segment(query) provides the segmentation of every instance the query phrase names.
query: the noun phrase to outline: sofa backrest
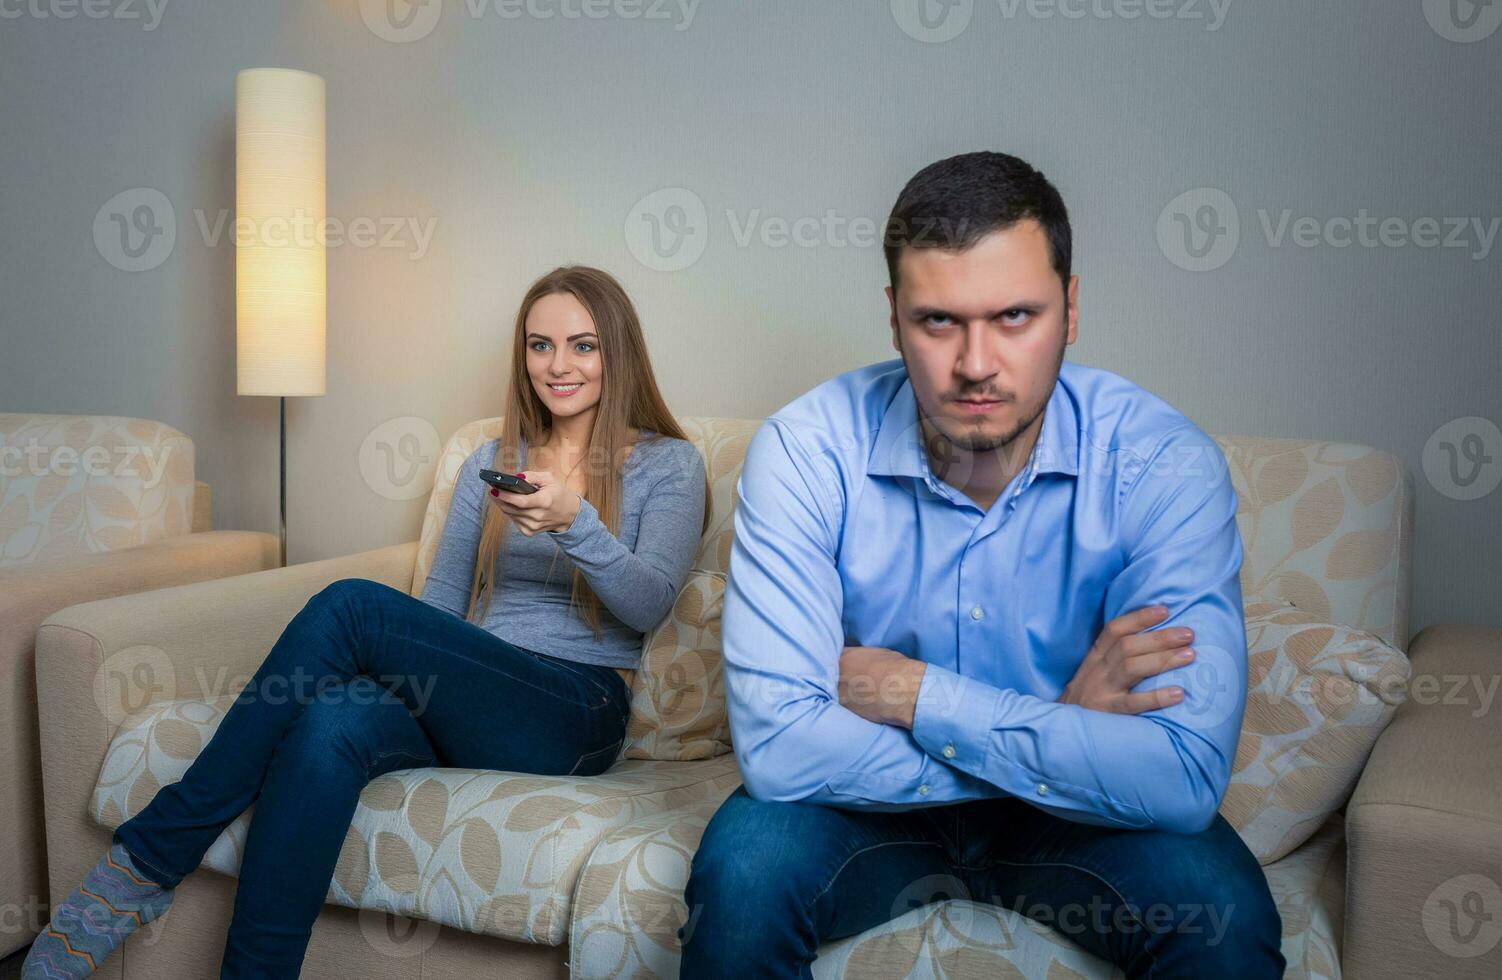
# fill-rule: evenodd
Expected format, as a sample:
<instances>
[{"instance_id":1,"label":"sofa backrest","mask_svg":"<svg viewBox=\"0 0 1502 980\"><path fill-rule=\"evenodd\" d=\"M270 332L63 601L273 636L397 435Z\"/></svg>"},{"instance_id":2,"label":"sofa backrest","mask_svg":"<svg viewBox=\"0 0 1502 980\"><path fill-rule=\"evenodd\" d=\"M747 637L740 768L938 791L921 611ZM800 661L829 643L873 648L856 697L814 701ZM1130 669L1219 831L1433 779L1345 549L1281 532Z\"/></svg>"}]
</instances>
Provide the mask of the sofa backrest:
<instances>
[{"instance_id":1,"label":"sofa backrest","mask_svg":"<svg viewBox=\"0 0 1502 980\"><path fill-rule=\"evenodd\" d=\"M1413 477L1395 455L1360 445L1334 442L1224 435L1212 435L1224 454L1238 499L1237 519L1245 551L1241 579L1243 594L1283 598L1321 621L1349 626L1373 633L1387 643L1405 651L1409 640L1414 504Z\"/></svg>"},{"instance_id":2,"label":"sofa backrest","mask_svg":"<svg viewBox=\"0 0 1502 980\"><path fill-rule=\"evenodd\" d=\"M1406 650L1411 590L1413 485L1405 466L1390 453L1345 443L1238 436L1212 436L1222 451L1239 502L1237 518L1244 549L1241 581L1244 594L1285 598L1319 619L1372 632L1390 644ZM736 482L750 439L763 420L692 417L678 420L706 460L711 484L711 518L694 568L728 574ZM500 417L471 422L457 431L444 448L421 532L412 592L419 595L438 545L459 468L477 446L500 434Z\"/></svg>"},{"instance_id":3,"label":"sofa backrest","mask_svg":"<svg viewBox=\"0 0 1502 980\"><path fill-rule=\"evenodd\" d=\"M124 417L0 413L0 567L49 562L87 553L111 551L193 531L196 483L193 440L174 428L153 420Z\"/></svg>"}]
</instances>

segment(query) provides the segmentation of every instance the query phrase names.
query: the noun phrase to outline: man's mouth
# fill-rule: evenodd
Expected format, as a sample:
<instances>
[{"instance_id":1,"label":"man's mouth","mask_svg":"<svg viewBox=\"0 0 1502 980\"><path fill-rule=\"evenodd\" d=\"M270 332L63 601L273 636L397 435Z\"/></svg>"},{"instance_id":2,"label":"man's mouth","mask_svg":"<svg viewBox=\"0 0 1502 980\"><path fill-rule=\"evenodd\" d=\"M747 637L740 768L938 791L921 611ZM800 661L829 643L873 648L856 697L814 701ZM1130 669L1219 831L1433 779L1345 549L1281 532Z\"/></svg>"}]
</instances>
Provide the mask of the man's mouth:
<instances>
[{"instance_id":1,"label":"man's mouth","mask_svg":"<svg viewBox=\"0 0 1502 980\"><path fill-rule=\"evenodd\" d=\"M988 412L1001 404L1003 401L997 400L954 399L959 406L960 410L968 414L980 414Z\"/></svg>"}]
</instances>

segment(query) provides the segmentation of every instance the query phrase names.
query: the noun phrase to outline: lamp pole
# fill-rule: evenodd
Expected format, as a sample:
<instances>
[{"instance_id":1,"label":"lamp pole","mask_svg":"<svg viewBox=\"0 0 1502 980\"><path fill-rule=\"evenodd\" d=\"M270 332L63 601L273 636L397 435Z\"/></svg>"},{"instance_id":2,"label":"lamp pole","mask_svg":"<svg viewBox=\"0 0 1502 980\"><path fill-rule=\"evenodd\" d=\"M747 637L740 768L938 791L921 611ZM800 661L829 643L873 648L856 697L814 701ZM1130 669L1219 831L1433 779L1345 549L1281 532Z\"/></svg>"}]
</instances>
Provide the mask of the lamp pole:
<instances>
[{"instance_id":1,"label":"lamp pole","mask_svg":"<svg viewBox=\"0 0 1502 980\"><path fill-rule=\"evenodd\" d=\"M280 567L286 567L287 559L286 456L286 396L279 396L280 431L279 436L279 527L280 549Z\"/></svg>"}]
</instances>

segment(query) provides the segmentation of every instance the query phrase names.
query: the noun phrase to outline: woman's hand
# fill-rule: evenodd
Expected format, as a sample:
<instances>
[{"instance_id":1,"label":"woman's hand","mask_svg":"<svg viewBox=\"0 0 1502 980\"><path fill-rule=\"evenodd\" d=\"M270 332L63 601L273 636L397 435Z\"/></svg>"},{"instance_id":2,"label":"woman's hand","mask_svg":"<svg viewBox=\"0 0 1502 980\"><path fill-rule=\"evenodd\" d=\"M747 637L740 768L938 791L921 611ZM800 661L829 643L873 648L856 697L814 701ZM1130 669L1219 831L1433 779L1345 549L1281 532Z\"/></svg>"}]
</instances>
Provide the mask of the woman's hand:
<instances>
[{"instance_id":1,"label":"woman's hand","mask_svg":"<svg viewBox=\"0 0 1502 980\"><path fill-rule=\"evenodd\" d=\"M491 488L491 496L496 506L509 516L521 533L530 537L540 532L565 530L572 524L580 509L582 499L578 493L559 480L549 471L522 471L521 477L539 488L537 492L530 494L509 493Z\"/></svg>"}]
</instances>

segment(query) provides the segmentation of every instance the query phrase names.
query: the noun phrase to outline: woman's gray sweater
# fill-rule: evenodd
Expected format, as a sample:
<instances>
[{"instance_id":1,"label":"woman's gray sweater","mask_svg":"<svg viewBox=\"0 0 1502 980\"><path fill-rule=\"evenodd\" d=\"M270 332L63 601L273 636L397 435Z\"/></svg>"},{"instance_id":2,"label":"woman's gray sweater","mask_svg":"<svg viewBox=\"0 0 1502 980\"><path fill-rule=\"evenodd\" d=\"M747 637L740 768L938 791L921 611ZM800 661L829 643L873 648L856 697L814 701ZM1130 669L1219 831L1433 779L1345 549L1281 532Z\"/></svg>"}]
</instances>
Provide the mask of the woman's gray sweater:
<instances>
[{"instance_id":1,"label":"woman's gray sweater","mask_svg":"<svg viewBox=\"0 0 1502 980\"><path fill-rule=\"evenodd\" d=\"M625 460L619 536L610 532L591 503L585 499L569 529L526 536L512 525L489 612L481 628L519 647L572 661L634 669L640 666L643 636L667 615L685 581L700 541L704 509L705 464L694 444L645 429ZM480 468L492 468L499 440L489 440L470 455L460 469L440 543L420 599L464 619L490 488L478 475ZM578 610L569 608L572 577L577 566L602 603L599 641ZM526 441L520 446L525 470Z\"/></svg>"}]
</instances>

